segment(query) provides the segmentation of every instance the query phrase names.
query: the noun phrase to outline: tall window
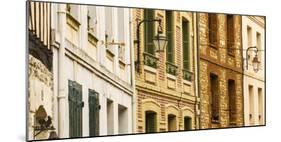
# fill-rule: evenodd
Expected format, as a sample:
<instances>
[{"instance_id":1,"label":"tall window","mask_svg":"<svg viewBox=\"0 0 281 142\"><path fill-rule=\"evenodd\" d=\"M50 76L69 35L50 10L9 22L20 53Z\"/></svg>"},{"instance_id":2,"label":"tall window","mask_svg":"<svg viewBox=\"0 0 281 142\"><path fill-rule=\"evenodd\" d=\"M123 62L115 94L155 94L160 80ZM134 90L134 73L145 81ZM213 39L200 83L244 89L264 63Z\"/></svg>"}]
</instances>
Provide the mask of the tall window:
<instances>
[{"instance_id":1,"label":"tall window","mask_svg":"<svg viewBox=\"0 0 281 142\"><path fill-rule=\"evenodd\" d=\"M208 14L208 20L209 36L209 42L211 46L216 47L217 41L217 15L215 14Z\"/></svg>"},{"instance_id":2,"label":"tall window","mask_svg":"<svg viewBox=\"0 0 281 142\"><path fill-rule=\"evenodd\" d=\"M262 88L258 88L258 103L259 101L258 105L259 103L258 109L259 107L259 117L258 115L259 119L259 124L262 125L263 125L263 104L264 100L263 99Z\"/></svg>"},{"instance_id":3,"label":"tall window","mask_svg":"<svg viewBox=\"0 0 281 142\"><path fill-rule=\"evenodd\" d=\"M235 124L236 114L236 96L235 81L233 80L228 80L228 90L229 106L229 120L230 124Z\"/></svg>"},{"instance_id":4,"label":"tall window","mask_svg":"<svg viewBox=\"0 0 281 142\"><path fill-rule=\"evenodd\" d=\"M234 16L232 15L227 15L227 48L228 54L233 55L234 55L234 48L233 50L234 46Z\"/></svg>"},{"instance_id":5,"label":"tall window","mask_svg":"<svg viewBox=\"0 0 281 142\"><path fill-rule=\"evenodd\" d=\"M191 130L192 128L192 121L191 117L186 116L185 118L184 116L184 130Z\"/></svg>"},{"instance_id":6,"label":"tall window","mask_svg":"<svg viewBox=\"0 0 281 142\"><path fill-rule=\"evenodd\" d=\"M190 54L189 39L189 22L187 20L183 19L182 20L182 37L183 53L183 66L184 70L190 70Z\"/></svg>"},{"instance_id":7,"label":"tall window","mask_svg":"<svg viewBox=\"0 0 281 142\"><path fill-rule=\"evenodd\" d=\"M252 46L252 28L248 26L247 29L247 35L248 47Z\"/></svg>"},{"instance_id":8,"label":"tall window","mask_svg":"<svg viewBox=\"0 0 281 142\"><path fill-rule=\"evenodd\" d=\"M124 10L126 9L122 8L118 8L117 12L118 10L118 39L119 43L124 43L125 41L125 23ZM124 61L125 57L124 58L125 53L125 49L123 45L119 45L118 50L118 58L123 61Z\"/></svg>"},{"instance_id":9,"label":"tall window","mask_svg":"<svg viewBox=\"0 0 281 142\"><path fill-rule=\"evenodd\" d=\"M111 7L105 7L105 34L107 35L107 39L108 41L112 41L113 39L113 8Z\"/></svg>"},{"instance_id":10,"label":"tall window","mask_svg":"<svg viewBox=\"0 0 281 142\"><path fill-rule=\"evenodd\" d=\"M256 40L257 44L255 45L257 45L257 49L260 50L261 50L261 34L257 32L256 34L256 38L257 42ZM261 60L262 59L261 55L261 51L259 51L258 54L258 59Z\"/></svg>"},{"instance_id":11,"label":"tall window","mask_svg":"<svg viewBox=\"0 0 281 142\"><path fill-rule=\"evenodd\" d=\"M108 99L107 100L107 134L110 135L114 134L114 112L113 101Z\"/></svg>"},{"instance_id":12,"label":"tall window","mask_svg":"<svg viewBox=\"0 0 281 142\"><path fill-rule=\"evenodd\" d=\"M176 115L170 114L168 116L168 131L176 131L177 129Z\"/></svg>"},{"instance_id":13,"label":"tall window","mask_svg":"<svg viewBox=\"0 0 281 142\"><path fill-rule=\"evenodd\" d=\"M173 24L173 15L172 11L166 11L166 34L168 42L167 45L167 50L166 54L167 58L166 57L167 62L173 63L174 61L174 47L173 32L174 31Z\"/></svg>"},{"instance_id":14,"label":"tall window","mask_svg":"<svg viewBox=\"0 0 281 142\"><path fill-rule=\"evenodd\" d=\"M89 89L89 94L88 98L89 106L89 135L92 136L98 136L99 134L99 104L98 93L96 91Z\"/></svg>"},{"instance_id":15,"label":"tall window","mask_svg":"<svg viewBox=\"0 0 281 142\"><path fill-rule=\"evenodd\" d=\"M212 122L219 122L219 102L218 81L218 76L214 74L210 74L210 95L211 99L210 97L211 113L211 118Z\"/></svg>"},{"instance_id":16,"label":"tall window","mask_svg":"<svg viewBox=\"0 0 281 142\"><path fill-rule=\"evenodd\" d=\"M146 129L145 131L146 133L157 132L156 119L157 114L155 112L151 111L146 111L145 114L145 129Z\"/></svg>"},{"instance_id":17,"label":"tall window","mask_svg":"<svg viewBox=\"0 0 281 142\"><path fill-rule=\"evenodd\" d=\"M253 125L254 123L254 97L253 86L251 85L248 86L249 96L249 119L250 125Z\"/></svg>"},{"instance_id":18,"label":"tall window","mask_svg":"<svg viewBox=\"0 0 281 142\"><path fill-rule=\"evenodd\" d=\"M119 133L117 134L127 134L128 132L128 112L127 107L126 107L122 105L118 104L118 125L119 131L118 129Z\"/></svg>"},{"instance_id":19,"label":"tall window","mask_svg":"<svg viewBox=\"0 0 281 142\"><path fill-rule=\"evenodd\" d=\"M97 11L96 6L89 6L88 9L87 24L88 26L87 27L88 31L94 35L95 36L97 36Z\"/></svg>"},{"instance_id":20,"label":"tall window","mask_svg":"<svg viewBox=\"0 0 281 142\"><path fill-rule=\"evenodd\" d=\"M81 137L82 135L82 111L84 104L82 100L82 86L76 82L74 81L70 81L69 79L68 85L68 89L69 111L69 137Z\"/></svg>"},{"instance_id":21,"label":"tall window","mask_svg":"<svg viewBox=\"0 0 281 142\"><path fill-rule=\"evenodd\" d=\"M154 28L154 24L150 22L145 22L144 25L144 33L145 31L144 35L145 47L145 52L149 53L153 55L155 54L154 46L153 42ZM144 12L144 19L149 20L150 18L150 20L154 19L154 11L150 9L145 9Z\"/></svg>"}]
</instances>

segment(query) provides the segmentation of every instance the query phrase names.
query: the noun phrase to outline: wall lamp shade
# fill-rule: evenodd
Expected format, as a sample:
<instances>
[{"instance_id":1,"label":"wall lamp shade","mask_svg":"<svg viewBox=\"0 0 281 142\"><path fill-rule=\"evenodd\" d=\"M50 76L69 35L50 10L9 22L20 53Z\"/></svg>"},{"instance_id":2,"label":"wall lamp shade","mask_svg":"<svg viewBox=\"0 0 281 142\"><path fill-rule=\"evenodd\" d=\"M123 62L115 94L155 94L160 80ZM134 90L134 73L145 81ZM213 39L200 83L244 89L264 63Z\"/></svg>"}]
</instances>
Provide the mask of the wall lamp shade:
<instances>
[{"instance_id":1,"label":"wall lamp shade","mask_svg":"<svg viewBox=\"0 0 281 142\"><path fill-rule=\"evenodd\" d=\"M258 60L257 53L253 59L252 63L254 72L258 72L259 71L259 67L260 61Z\"/></svg>"},{"instance_id":2,"label":"wall lamp shade","mask_svg":"<svg viewBox=\"0 0 281 142\"><path fill-rule=\"evenodd\" d=\"M157 35L153 38L153 42L155 47L156 47L156 52L164 52L165 49L167 45L168 40L167 40L165 35L161 32L158 31Z\"/></svg>"}]
</instances>

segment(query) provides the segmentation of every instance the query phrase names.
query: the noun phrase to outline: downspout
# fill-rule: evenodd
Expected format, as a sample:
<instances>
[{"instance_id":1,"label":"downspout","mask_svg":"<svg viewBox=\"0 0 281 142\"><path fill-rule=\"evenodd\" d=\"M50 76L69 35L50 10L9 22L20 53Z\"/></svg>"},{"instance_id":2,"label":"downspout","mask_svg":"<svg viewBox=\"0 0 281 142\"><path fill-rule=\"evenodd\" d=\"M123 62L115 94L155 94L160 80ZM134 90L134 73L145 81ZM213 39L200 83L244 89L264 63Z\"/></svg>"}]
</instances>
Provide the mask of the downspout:
<instances>
[{"instance_id":1,"label":"downspout","mask_svg":"<svg viewBox=\"0 0 281 142\"><path fill-rule=\"evenodd\" d=\"M200 43L199 45L200 39L200 35L199 22L200 18L199 17L199 13L195 13L196 15L196 35L197 43L196 41L197 47L197 51L196 49L197 53L197 94L198 96L196 98L196 104L197 102L198 97L200 99L199 106L198 111L199 109L199 118L198 118L199 128L197 129L201 129L202 128L201 123L201 101L200 86L200 79L199 81L200 75ZM196 113L197 118L198 116Z\"/></svg>"},{"instance_id":2,"label":"downspout","mask_svg":"<svg viewBox=\"0 0 281 142\"><path fill-rule=\"evenodd\" d=\"M243 41L243 23L242 19L243 21L243 16L241 16L240 24L241 26L240 25L241 39L240 37L241 41L240 39L241 45L241 50L240 55L241 53L242 68L242 104L243 120L243 126L245 126L245 110L244 106L245 108L244 101L244 94L245 96L244 91L244 80L245 76L244 71L245 71L244 66L245 66L244 61L244 52L243 48L244 50Z\"/></svg>"},{"instance_id":3,"label":"downspout","mask_svg":"<svg viewBox=\"0 0 281 142\"><path fill-rule=\"evenodd\" d=\"M66 24L65 26L66 20L66 5L64 4L59 4L58 6L59 11L58 12L58 18L59 22L58 31L60 34L60 46L58 52L58 112L59 110L58 117L58 134L59 138L63 138L66 137L65 132L67 130L65 126L65 121L66 115L65 117L66 95L66 87L65 70L64 57L65 59L65 38Z\"/></svg>"},{"instance_id":4,"label":"downspout","mask_svg":"<svg viewBox=\"0 0 281 142\"><path fill-rule=\"evenodd\" d=\"M134 50L131 49L134 49L133 38L134 38L133 35L132 30L133 32L132 19L132 13L130 8L129 10L129 34L130 40L129 44L130 50L130 57L131 73L130 71L131 75L131 85L133 89L133 94L131 98L132 112L132 133L136 133L136 114L137 110L136 112L136 107L135 103L136 101L135 84L135 77L134 73L135 71L134 62L135 64L134 59Z\"/></svg>"},{"instance_id":5,"label":"downspout","mask_svg":"<svg viewBox=\"0 0 281 142\"><path fill-rule=\"evenodd\" d=\"M198 34L194 31L196 30L195 25L196 27L195 23L195 19L196 20L194 16L194 13L192 13L192 30L193 32L192 39L193 55L192 53L193 61L194 73L197 71L196 65L197 61L195 61L195 57L194 57L197 52L196 53L195 46L195 42L196 38L194 37ZM197 106L197 97L196 97L195 102L194 108L195 112L195 129L197 129L197 108L196 110ZM197 78L194 74L194 94L196 96L196 94L197 90L196 88Z\"/></svg>"}]
</instances>

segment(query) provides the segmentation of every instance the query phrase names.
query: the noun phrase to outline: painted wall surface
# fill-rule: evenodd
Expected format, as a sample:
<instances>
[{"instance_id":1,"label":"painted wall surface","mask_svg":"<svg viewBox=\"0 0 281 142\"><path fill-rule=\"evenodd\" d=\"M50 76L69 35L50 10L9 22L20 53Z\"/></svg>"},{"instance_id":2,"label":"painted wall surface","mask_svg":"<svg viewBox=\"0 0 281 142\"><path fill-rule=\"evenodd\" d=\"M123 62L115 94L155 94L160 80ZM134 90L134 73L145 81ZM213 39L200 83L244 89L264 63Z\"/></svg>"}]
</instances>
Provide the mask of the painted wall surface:
<instances>
[{"instance_id":1,"label":"painted wall surface","mask_svg":"<svg viewBox=\"0 0 281 142\"><path fill-rule=\"evenodd\" d=\"M258 72L254 72L252 64L253 57L255 56L255 51L249 51L250 57L248 61L248 70L246 67L246 62L245 60L244 79L244 117L246 126L255 125L264 125L265 123L265 86L265 81L264 77L265 69L264 58L265 48L264 25L265 21L264 17L252 16L242 16L242 25L243 47L244 51L249 47L253 46L257 46L260 51L258 51L258 56L260 63ZM257 34L258 32L260 35L260 43L258 43ZM246 51L243 54L243 59L246 60ZM253 87L252 88L252 93L250 93L249 86ZM258 92L260 88L260 93ZM250 95L252 97L250 100Z\"/></svg>"},{"instance_id":2,"label":"painted wall surface","mask_svg":"<svg viewBox=\"0 0 281 142\"><path fill-rule=\"evenodd\" d=\"M98 7L90 6L94 8L97 16L95 17L97 27L93 33L87 30L87 10L91 7L78 5L71 5L77 9L77 19L73 20L65 10L67 5L61 4L53 4L53 25L55 33L55 40L53 44L54 60L54 93L57 97L58 104L55 107L55 125L58 127L57 132L61 138L65 138L69 137L69 126L68 85L68 80L76 81L78 83L82 86L82 98L84 105L82 115L82 132L83 136L89 136L89 118L88 89L92 89L99 93L99 102L100 106L99 117L99 135L108 135L107 119L109 119L107 112L107 102L108 100L112 101L112 113L113 123L111 127L112 134L119 134L119 128L122 128L122 133L132 133L133 131L132 117L133 89L131 79L131 44L129 24L130 13L129 9L121 9L124 17L124 29L123 52L124 50L122 61L119 57L119 50L118 45L106 45L106 34L108 31L104 25L106 16L105 18L104 16L107 11L104 7ZM118 8L112 8L112 29L110 37L115 39L113 40L108 40L107 43L118 43L119 36L117 33L117 27L119 22L117 16ZM121 114L123 118L126 118L126 126L123 122L118 124L118 109L120 105L126 109L126 113ZM105 62L108 56L112 56L112 66L107 66ZM63 64L63 71L62 71L59 64ZM127 75L121 75L121 71ZM118 65L122 63L122 68ZM64 47L64 50L59 49ZM65 52L60 55L62 51ZM60 89L60 83L62 87Z\"/></svg>"}]
</instances>

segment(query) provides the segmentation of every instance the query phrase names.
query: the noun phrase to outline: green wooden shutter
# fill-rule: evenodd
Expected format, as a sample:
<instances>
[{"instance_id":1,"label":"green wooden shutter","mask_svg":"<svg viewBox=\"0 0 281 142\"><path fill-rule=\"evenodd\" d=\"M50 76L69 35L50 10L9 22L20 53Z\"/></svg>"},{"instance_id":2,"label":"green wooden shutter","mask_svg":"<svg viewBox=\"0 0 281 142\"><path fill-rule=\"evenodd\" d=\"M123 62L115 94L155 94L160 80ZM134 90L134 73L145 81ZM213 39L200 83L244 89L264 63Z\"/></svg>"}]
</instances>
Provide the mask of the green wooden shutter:
<instances>
[{"instance_id":1,"label":"green wooden shutter","mask_svg":"<svg viewBox=\"0 0 281 142\"><path fill-rule=\"evenodd\" d=\"M174 28L173 30L173 15L172 11L166 11L166 31L167 41L168 39L167 47L166 56L167 56L166 60L171 63L174 63L174 47L173 32Z\"/></svg>"},{"instance_id":2,"label":"green wooden shutter","mask_svg":"<svg viewBox=\"0 0 281 142\"><path fill-rule=\"evenodd\" d=\"M145 35L144 33L145 45L145 52L149 53L153 55L155 54L154 46L153 42L154 30L154 24L150 22L145 22L144 25L144 29ZM146 20L150 20L154 19L154 11L150 9L145 9L144 12L144 19Z\"/></svg>"},{"instance_id":3,"label":"green wooden shutter","mask_svg":"<svg viewBox=\"0 0 281 142\"><path fill-rule=\"evenodd\" d=\"M82 86L79 84L73 81L70 81L69 79L69 94L68 98L69 102L69 137L81 137L82 135L82 109L84 105L83 101L82 100Z\"/></svg>"},{"instance_id":4,"label":"green wooden shutter","mask_svg":"<svg viewBox=\"0 0 281 142\"><path fill-rule=\"evenodd\" d=\"M182 24L182 35L183 33L182 37L183 53L183 68L186 70L190 70L190 55L189 40L189 23L188 21L183 19Z\"/></svg>"},{"instance_id":5,"label":"green wooden shutter","mask_svg":"<svg viewBox=\"0 0 281 142\"><path fill-rule=\"evenodd\" d=\"M209 40L210 44L215 45L216 45L217 41L217 15L215 14L208 14L209 26Z\"/></svg>"},{"instance_id":6,"label":"green wooden shutter","mask_svg":"<svg viewBox=\"0 0 281 142\"><path fill-rule=\"evenodd\" d=\"M89 105L89 124L90 136L98 136L99 134L99 106L98 93L96 91L89 89L89 99L88 97Z\"/></svg>"}]
</instances>

